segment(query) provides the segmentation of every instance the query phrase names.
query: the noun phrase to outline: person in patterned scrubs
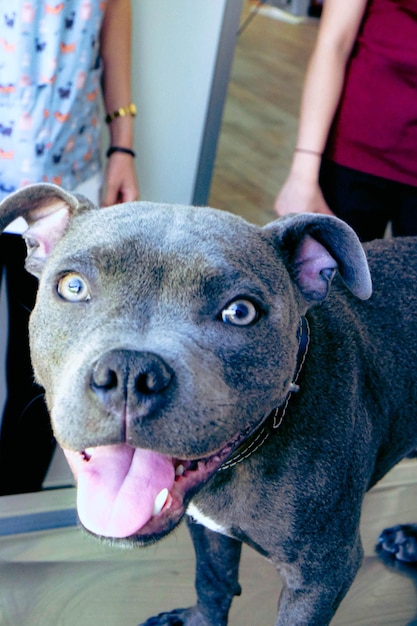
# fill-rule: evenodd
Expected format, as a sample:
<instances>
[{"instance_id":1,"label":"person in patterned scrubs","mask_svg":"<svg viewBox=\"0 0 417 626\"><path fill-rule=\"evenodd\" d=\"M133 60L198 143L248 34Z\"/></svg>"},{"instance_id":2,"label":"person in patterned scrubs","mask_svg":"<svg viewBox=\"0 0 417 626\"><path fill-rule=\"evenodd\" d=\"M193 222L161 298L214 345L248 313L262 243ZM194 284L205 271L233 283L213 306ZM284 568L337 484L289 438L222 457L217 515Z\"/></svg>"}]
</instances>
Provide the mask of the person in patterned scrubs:
<instances>
[{"instance_id":1,"label":"person in patterned scrubs","mask_svg":"<svg viewBox=\"0 0 417 626\"><path fill-rule=\"evenodd\" d=\"M136 111L131 101L130 68L130 44L131 10L130 0L15 0L0 7L0 200L20 187L39 182L50 182L75 192L80 192L104 206L138 199L139 194L133 159L133 117ZM0 278L6 277L9 323L6 375L7 393L0 434L0 495L40 490L55 447L42 389L34 385L28 345L28 317L34 303L37 281L24 270L25 246L20 236L9 232L0 236ZM110 148L106 165L103 169L101 140L104 118L108 123ZM9 230L20 233L21 224L14 224Z\"/></svg>"}]
</instances>

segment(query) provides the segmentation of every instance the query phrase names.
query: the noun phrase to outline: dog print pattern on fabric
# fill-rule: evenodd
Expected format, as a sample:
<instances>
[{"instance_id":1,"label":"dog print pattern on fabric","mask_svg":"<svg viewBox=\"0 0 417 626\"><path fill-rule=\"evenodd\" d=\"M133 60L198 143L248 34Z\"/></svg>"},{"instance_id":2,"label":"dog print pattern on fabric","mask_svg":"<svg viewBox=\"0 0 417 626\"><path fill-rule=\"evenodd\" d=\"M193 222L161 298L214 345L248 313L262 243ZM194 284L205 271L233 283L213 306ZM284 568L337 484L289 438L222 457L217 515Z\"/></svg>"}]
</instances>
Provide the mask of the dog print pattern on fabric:
<instances>
[{"instance_id":1,"label":"dog print pattern on fabric","mask_svg":"<svg viewBox=\"0 0 417 626\"><path fill-rule=\"evenodd\" d=\"M45 179L44 172L48 172L48 181L73 189L100 170L100 135L99 131L101 66L97 34L100 30L106 4L105 0L69 0L64 3L18 0L0 9L0 198L22 186ZM89 125L84 124L87 119L92 121ZM14 151L18 142L20 151Z\"/></svg>"}]
</instances>

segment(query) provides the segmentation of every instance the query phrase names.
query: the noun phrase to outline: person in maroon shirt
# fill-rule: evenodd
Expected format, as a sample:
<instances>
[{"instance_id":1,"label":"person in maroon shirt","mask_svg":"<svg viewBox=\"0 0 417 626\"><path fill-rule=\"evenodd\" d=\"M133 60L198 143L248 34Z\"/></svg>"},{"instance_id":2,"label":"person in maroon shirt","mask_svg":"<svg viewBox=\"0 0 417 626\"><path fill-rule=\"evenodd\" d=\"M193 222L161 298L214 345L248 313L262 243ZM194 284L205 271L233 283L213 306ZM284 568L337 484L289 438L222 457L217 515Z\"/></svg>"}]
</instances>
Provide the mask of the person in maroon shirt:
<instances>
[{"instance_id":1,"label":"person in maroon shirt","mask_svg":"<svg viewBox=\"0 0 417 626\"><path fill-rule=\"evenodd\" d=\"M333 213L350 224L364 241L382 237L390 221L393 235L417 235L417 0L325 0L316 44L309 62L304 85L297 142L289 174L275 202L276 212L280 215L303 212Z\"/></svg>"}]
</instances>

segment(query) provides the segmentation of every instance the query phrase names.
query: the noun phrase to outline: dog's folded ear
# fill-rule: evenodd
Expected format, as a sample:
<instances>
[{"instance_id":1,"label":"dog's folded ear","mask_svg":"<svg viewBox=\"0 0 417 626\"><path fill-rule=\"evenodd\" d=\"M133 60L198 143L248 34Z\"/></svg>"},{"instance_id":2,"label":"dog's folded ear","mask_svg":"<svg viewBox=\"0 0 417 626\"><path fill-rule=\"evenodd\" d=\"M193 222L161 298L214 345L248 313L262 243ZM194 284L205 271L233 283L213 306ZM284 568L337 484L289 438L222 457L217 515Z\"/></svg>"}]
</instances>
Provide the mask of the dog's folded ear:
<instances>
[{"instance_id":1,"label":"dog's folded ear","mask_svg":"<svg viewBox=\"0 0 417 626\"><path fill-rule=\"evenodd\" d=\"M54 247L65 231L72 217L76 214L95 208L87 199L70 193L55 185L45 183L32 185L23 188L6 197L0 204L0 232L18 217L24 218L28 225L28 229L24 232L23 236L27 243L28 253L26 264L27 269L36 276L40 275L45 261Z\"/></svg>"},{"instance_id":2,"label":"dog's folded ear","mask_svg":"<svg viewBox=\"0 0 417 626\"><path fill-rule=\"evenodd\" d=\"M334 274L338 271L344 283L355 296L364 300L370 297L372 292L372 283L366 256L362 245L353 229L340 219L328 215L304 213L291 215L277 220L265 226L263 231L271 236L292 278L297 285L306 301L311 303L323 300L327 296Z\"/></svg>"}]
</instances>

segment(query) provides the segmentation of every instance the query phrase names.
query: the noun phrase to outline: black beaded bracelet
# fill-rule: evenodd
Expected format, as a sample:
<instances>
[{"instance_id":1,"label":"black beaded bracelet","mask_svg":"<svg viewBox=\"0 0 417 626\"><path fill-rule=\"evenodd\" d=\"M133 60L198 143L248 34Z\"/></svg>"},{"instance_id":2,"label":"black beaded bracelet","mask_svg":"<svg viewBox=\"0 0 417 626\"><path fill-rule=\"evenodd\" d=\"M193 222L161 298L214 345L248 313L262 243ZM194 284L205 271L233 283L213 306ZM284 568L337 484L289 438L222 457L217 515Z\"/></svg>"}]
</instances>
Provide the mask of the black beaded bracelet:
<instances>
[{"instance_id":1,"label":"black beaded bracelet","mask_svg":"<svg viewBox=\"0 0 417 626\"><path fill-rule=\"evenodd\" d=\"M106 153L106 157L108 158L109 157L114 153L118 152L127 154L135 158L136 154L134 151L128 148L116 146L110 146Z\"/></svg>"}]
</instances>

